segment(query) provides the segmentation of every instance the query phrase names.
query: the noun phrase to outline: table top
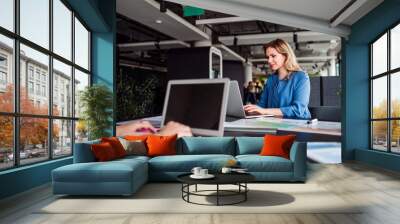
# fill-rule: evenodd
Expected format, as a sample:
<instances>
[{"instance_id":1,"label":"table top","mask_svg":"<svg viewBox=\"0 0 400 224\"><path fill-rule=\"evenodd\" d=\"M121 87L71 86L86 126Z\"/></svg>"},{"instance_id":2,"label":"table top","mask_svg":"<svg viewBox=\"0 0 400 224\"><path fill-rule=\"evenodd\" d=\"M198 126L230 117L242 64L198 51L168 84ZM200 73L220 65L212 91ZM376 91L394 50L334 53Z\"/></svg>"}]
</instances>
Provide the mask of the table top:
<instances>
[{"instance_id":1,"label":"table top","mask_svg":"<svg viewBox=\"0 0 400 224\"><path fill-rule=\"evenodd\" d=\"M186 174L178 175L177 180L183 183L190 184L227 184L246 183L251 182L255 180L254 176L248 173L229 173L225 174L219 173L212 174L216 177L209 179L194 179L189 176L193 173L188 173Z\"/></svg>"}]
</instances>

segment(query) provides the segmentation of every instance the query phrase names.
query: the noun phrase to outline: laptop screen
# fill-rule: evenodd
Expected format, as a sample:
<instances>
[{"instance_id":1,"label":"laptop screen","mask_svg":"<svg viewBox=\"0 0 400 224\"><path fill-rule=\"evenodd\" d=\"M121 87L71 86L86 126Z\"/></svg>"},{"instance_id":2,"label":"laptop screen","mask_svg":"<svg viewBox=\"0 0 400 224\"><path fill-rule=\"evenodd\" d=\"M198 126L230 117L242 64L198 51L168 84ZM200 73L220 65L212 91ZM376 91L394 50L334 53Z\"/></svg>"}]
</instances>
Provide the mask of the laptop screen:
<instances>
[{"instance_id":1,"label":"laptop screen","mask_svg":"<svg viewBox=\"0 0 400 224\"><path fill-rule=\"evenodd\" d=\"M168 101L164 117L164 125L170 121L174 121L182 123L195 129L200 129L219 130L222 121L221 116L222 105L224 102L224 93L225 83L188 83L184 84L172 84L170 85Z\"/></svg>"}]
</instances>

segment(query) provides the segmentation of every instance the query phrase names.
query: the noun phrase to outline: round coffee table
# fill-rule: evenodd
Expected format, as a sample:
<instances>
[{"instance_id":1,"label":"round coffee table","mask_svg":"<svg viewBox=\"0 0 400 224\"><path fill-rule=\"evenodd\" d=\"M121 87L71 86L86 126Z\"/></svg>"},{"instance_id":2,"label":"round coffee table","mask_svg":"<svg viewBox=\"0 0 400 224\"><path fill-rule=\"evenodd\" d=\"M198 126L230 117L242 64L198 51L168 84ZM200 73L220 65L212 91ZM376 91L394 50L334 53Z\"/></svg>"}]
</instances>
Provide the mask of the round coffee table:
<instances>
[{"instance_id":1,"label":"round coffee table","mask_svg":"<svg viewBox=\"0 0 400 224\"><path fill-rule=\"evenodd\" d=\"M202 205L217 205L217 206L238 204L247 200L247 193L249 190L246 184L255 180L255 178L253 175L246 173L231 173L225 174L219 173L213 174L215 177L211 179L194 179L190 177L191 173L187 174L178 175L177 180L182 183L182 199L187 202L190 203ZM197 203L190 200L190 196L216 197L216 204L207 204ZM234 196L240 196L239 200L229 203L221 203L221 197L231 197ZM198 190L196 185L216 185L216 190ZM220 185L234 185L238 186L237 190L228 190L220 189ZM194 186L192 185L196 186L194 191L190 191L190 186ZM215 192L215 194L206 194L204 193Z\"/></svg>"}]
</instances>

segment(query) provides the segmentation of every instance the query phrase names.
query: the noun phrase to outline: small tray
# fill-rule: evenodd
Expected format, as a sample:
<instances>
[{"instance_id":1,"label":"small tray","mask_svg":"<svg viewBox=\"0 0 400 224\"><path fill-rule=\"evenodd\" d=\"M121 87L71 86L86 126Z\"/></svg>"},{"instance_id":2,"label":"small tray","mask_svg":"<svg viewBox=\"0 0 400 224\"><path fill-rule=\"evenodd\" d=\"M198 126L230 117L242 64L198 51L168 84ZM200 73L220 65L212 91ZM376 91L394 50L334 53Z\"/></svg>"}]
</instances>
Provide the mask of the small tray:
<instances>
[{"instance_id":1,"label":"small tray","mask_svg":"<svg viewBox=\"0 0 400 224\"><path fill-rule=\"evenodd\" d=\"M190 174L190 178L195 179L211 179L215 177L214 175L210 174L202 176L198 175L196 175L192 174L191 176Z\"/></svg>"}]
</instances>

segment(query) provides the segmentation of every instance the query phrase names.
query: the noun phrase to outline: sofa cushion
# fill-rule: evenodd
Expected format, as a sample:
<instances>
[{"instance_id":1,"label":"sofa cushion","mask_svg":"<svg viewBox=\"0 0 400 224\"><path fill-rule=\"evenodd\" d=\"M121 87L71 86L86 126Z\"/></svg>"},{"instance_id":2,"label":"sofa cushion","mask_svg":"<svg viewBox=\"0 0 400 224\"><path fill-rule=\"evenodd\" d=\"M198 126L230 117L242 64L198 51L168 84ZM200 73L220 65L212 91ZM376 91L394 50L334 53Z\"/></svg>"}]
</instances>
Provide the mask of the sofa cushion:
<instances>
[{"instance_id":1,"label":"sofa cushion","mask_svg":"<svg viewBox=\"0 0 400 224\"><path fill-rule=\"evenodd\" d=\"M191 172L192 167L202 167L208 169L212 172L218 171L226 164L229 159L236 159L230 155L222 155L210 154L208 155L185 155L163 156L155 157L149 160L149 170L154 172L155 171L160 171L167 172L171 171L178 172Z\"/></svg>"},{"instance_id":2,"label":"sofa cushion","mask_svg":"<svg viewBox=\"0 0 400 224\"><path fill-rule=\"evenodd\" d=\"M238 161L241 168L247 168L249 172L292 172L293 170L293 165L292 161L289 160L282 157L272 156L249 155L239 155L235 157Z\"/></svg>"},{"instance_id":3,"label":"sofa cushion","mask_svg":"<svg viewBox=\"0 0 400 224\"><path fill-rule=\"evenodd\" d=\"M236 155L253 154L258 154L260 153L263 146L264 139L262 138L264 137L237 137L236 140Z\"/></svg>"},{"instance_id":4,"label":"sofa cushion","mask_svg":"<svg viewBox=\"0 0 400 224\"><path fill-rule=\"evenodd\" d=\"M287 159L290 159L290 150L292 145L296 138L296 135L274 135L266 134L264 137L264 144L262 149L260 153L260 155L265 156L278 156L283 157Z\"/></svg>"},{"instance_id":5,"label":"sofa cushion","mask_svg":"<svg viewBox=\"0 0 400 224\"><path fill-rule=\"evenodd\" d=\"M142 141L146 141L146 140L149 135L133 135L129 136L125 136L124 138L127 140L135 141L138 140Z\"/></svg>"},{"instance_id":6,"label":"sofa cushion","mask_svg":"<svg viewBox=\"0 0 400 224\"><path fill-rule=\"evenodd\" d=\"M92 141L75 143L74 151L73 156L73 162L76 163L94 162L97 160L96 159L92 151L91 150L91 145L94 144L98 144L102 141L98 140L94 140Z\"/></svg>"},{"instance_id":7,"label":"sofa cushion","mask_svg":"<svg viewBox=\"0 0 400 224\"><path fill-rule=\"evenodd\" d=\"M128 162L128 163L132 161L137 160L145 162L149 162L147 161L151 158L146 156L132 155L128 155L130 156L126 156L126 157L115 160L112 162L122 162L120 161Z\"/></svg>"},{"instance_id":8,"label":"sofa cushion","mask_svg":"<svg viewBox=\"0 0 400 224\"><path fill-rule=\"evenodd\" d=\"M117 158L121 158L126 156L126 152L123 146L119 140L119 138L115 137L104 137L102 138L101 139L102 143L104 142L108 142L112 147L114 151Z\"/></svg>"},{"instance_id":9,"label":"sofa cushion","mask_svg":"<svg viewBox=\"0 0 400 224\"><path fill-rule=\"evenodd\" d=\"M91 149L96 159L96 161L100 161L101 162L113 160L119 158L116 154L115 150L114 150L112 145L108 142L104 142L97 144L93 144L91 145Z\"/></svg>"},{"instance_id":10,"label":"sofa cushion","mask_svg":"<svg viewBox=\"0 0 400 224\"><path fill-rule=\"evenodd\" d=\"M132 181L132 177L134 172L143 172L143 175L147 176L147 172L145 173L142 171L148 171L144 167L148 166L146 162L138 159L130 159L129 161L125 159L126 160L118 160L106 162L77 163L64 166L53 170L53 181L62 182L128 182Z\"/></svg>"},{"instance_id":11,"label":"sofa cushion","mask_svg":"<svg viewBox=\"0 0 400 224\"><path fill-rule=\"evenodd\" d=\"M178 147L178 154L192 155L207 154L218 154L235 155L235 145L234 138L232 137L184 137L181 138L180 147Z\"/></svg>"},{"instance_id":12,"label":"sofa cushion","mask_svg":"<svg viewBox=\"0 0 400 224\"><path fill-rule=\"evenodd\" d=\"M147 150L145 142L144 142L140 140L127 140L123 138L119 138L120 141L126 151L126 155L135 155L146 156L147 154Z\"/></svg>"},{"instance_id":13,"label":"sofa cushion","mask_svg":"<svg viewBox=\"0 0 400 224\"><path fill-rule=\"evenodd\" d=\"M151 135L153 136L148 136L146 142L148 150L148 156L152 157L157 156L171 155L175 155L176 153L176 145L177 135L167 136L163 136Z\"/></svg>"}]
</instances>

